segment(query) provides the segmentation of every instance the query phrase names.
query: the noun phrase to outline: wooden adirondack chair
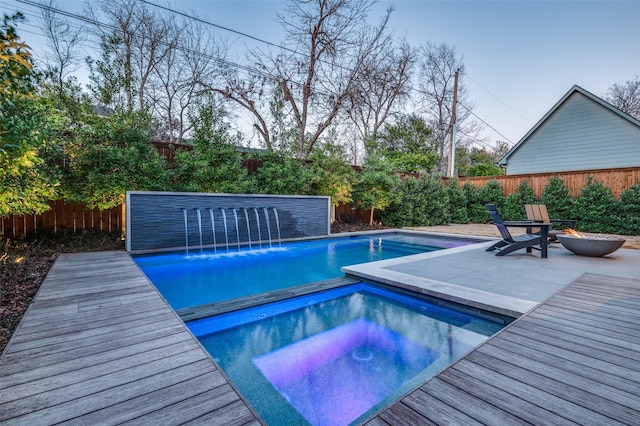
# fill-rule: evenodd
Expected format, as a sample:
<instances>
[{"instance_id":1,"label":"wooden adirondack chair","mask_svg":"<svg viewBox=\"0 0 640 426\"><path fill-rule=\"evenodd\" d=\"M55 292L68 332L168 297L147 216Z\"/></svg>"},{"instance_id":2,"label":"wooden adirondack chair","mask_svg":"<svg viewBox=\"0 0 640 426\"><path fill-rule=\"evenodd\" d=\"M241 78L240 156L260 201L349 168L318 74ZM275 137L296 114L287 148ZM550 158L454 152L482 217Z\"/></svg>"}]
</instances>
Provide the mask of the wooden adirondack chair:
<instances>
[{"instance_id":1,"label":"wooden adirondack chair","mask_svg":"<svg viewBox=\"0 0 640 426\"><path fill-rule=\"evenodd\" d=\"M541 251L541 257L547 258L547 238L546 231L551 227L550 223L534 223L530 221L510 222L504 222L499 214L495 205L487 203L486 207L501 235L502 239L485 250L490 251L498 250L497 256L503 256L516 250L525 249L529 252L534 248ZM515 237L510 234L508 227L522 227L527 228L527 233ZM539 224L542 233L536 234L531 233L531 227Z\"/></svg>"},{"instance_id":2,"label":"wooden adirondack chair","mask_svg":"<svg viewBox=\"0 0 640 426\"><path fill-rule=\"evenodd\" d=\"M561 223L570 228L575 228L575 220L557 219L550 219L547 209L546 204L526 204L525 208L527 219L535 222L552 223ZM562 230L549 229L549 241L558 242L557 234L565 232ZM531 231L536 233L540 231L535 229Z\"/></svg>"}]
</instances>

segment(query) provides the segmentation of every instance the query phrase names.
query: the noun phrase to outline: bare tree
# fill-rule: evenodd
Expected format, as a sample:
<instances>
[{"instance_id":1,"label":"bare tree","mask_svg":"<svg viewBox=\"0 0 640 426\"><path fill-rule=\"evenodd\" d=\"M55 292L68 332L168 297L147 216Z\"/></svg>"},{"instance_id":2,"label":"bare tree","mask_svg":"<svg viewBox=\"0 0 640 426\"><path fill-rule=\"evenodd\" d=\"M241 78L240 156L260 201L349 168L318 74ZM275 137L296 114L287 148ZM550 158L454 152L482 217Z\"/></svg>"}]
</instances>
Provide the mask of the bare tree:
<instances>
[{"instance_id":1,"label":"bare tree","mask_svg":"<svg viewBox=\"0 0 640 426\"><path fill-rule=\"evenodd\" d=\"M455 48L444 43L438 44L428 42L420 49L419 72L419 79L418 84L422 108L432 129L438 148L441 163L439 172L443 173L447 164L448 146L447 141L453 127L452 116L455 71L459 71L458 93L457 97L459 106L464 106L456 110L456 120L458 128L458 135L461 135L460 144L465 145L464 137L473 139L478 132L478 123L474 121L471 113L473 106L468 100L467 92L464 83L464 66L462 59L458 59Z\"/></svg>"},{"instance_id":2,"label":"bare tree","mask_svg":"<svg viewBox=\"0 0 640 426\"><path fill-rule=\"evenodd\" d=\"M268 148L275 148L271 129L274 121L294 127L295 137L290 148L293 154L300 158L307 158L315 145L340 114L344 112L351 99L357 98L356 92L363 89L361 82L373 55L381 55L386 41L386 29L391 9L387 11L378 26L367 25L367 14L374 3L370 0L290 0L283 14L278 17L287 33L287 45L278 53L274 54L257 51L250 56L251 67L247 75L229 74L225 86L209 87L249 111L254 119L254 127ZM278 133L290 135L286 130Z\"/></svg>"},{"instance_id":3,"label":"bare tree","mask_svg":"<svg viewBox=\"0 0 640 426\"><path fill-rule=\"evenodd\" d=\"M274 147L272 145L267 112L263 110L268 107L268 102L266 99L267 92L270 92L270 78L253 69L245 70L247 73L243 75L235 69L229 68L222 74L223 82L219 83L207 81L200 81L201 85L209 90L219 94L225 99L235 103L248 112L253 119L253 129L257 132L269 151Z\"/></svg>"},{"instance_id":4,"label":"bare tree","mask_svg":"<svg viewBox=\"0 0 640 426\"><path fill-rule=\"evenodd\" d=\"M150 105L157 116L162 119L161 134L157 137L173 142L182 140L193 125L188 121L188 115L193 113L194 101L200 96L201 88L197 82L214 79L219 72L220 66L226 47L217 41L198 21L187 23L173 20L168 22L170 30L174 35L167 35L168 39L172 41L173 46L153 68L154 72L151 87L148 91Z\"/></svg>"},{"instance_id":5,"label":"bare tree","mask_svg":"<svg viewBox=\"0 0 640 426\"><path fill-rule=\"evenodd\" d=\"M48 51L45 55L46 61L45 68L48 74L52 79L60 94L63 92L65 83L79 68L82 60L80 46L85 40L84 35L85 29L82 25L74 27L68 22L57 15L54 11L59 8L56 0L49 0L48 4L44 5L42 9L42 14L43 32L47 39Z\"/></svg>"},{"instance_id":6,"label":"bare tree","mask_svg":"<svg viewBox=\"0 0 640 426\"><path fill-rule=\"evenodd\" d=\"M634 80L629 80L622 84L615 83L611 86L610 86L606 95L606 101L622 111L630 115L635 118L640 120L640 77L636 76Z\"/></svg>"},{"instance_id":7,"label":"bare tree","mask_svg":"<svg viewBox=\"0 0 640 426\"><path fill-rule=\"evenodd\" d=\"M87 4L86 12L96 23L96 32L101 41L102 59L97 61L92 68L92 77L95 84L94 91L99 92L104 100L116 102L120 91L124 99L124 106L129 111L144 108L147 94L147 85L156 67L176 45L175 32L171 30L168 20L153 11L144 4L135 0L101 0ZM106 25L102 24L103 19L107 21ZM109 94L114 97L109 100Z\"/></svg>"},{"instance_id":8,"label":"bare tree","mask_svg":"<svg viewBox=\"0 0 640 426\"><path fill-rule=\"evenodd\" d=\"M409 45L403 41L396 47L391 37L386 35L386 40L380 45L385 47L369 57L364 64L359 82L360 88L352 93L346 113L355 125L359 133L360 140L365 141L372 135L376 135L381 126L393 115L397 112L402 103L409 95L411 74L415 59L413 52Z\"/></svg>"},{"instance_id":9,"label":"bare tree","mask_svg":"<svg viewBox=\"0 0 640 426\"><path fill-rule=\"evenodd\" d=\"M332 123L352 96L361 88L360 83L369 59L377 54L384 46L387 23L392 10L388 9L378 26L367 25L367 14L374 3L368 0L315 0L307 2L293 1L288 4L287 15L281 15L280 19L297 50L306 49L306 58L283 54L271 62L277 73L280 86L296 121L298 133L297 148L299 158L306 158L321 135Z\"/></svg>"}]
</instances>

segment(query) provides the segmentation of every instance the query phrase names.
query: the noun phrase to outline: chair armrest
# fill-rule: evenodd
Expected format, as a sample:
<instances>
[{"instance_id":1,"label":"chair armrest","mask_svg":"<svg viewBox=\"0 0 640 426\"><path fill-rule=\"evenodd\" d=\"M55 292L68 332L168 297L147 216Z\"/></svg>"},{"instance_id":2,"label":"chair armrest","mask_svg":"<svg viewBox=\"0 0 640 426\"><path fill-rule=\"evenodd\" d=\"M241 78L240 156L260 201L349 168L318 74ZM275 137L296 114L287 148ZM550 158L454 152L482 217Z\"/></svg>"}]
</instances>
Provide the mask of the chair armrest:
<instances>
[{"instance_id":1,"label":"chair armrest","mask_svg":"<svg viewBox=\"0 0 640 426\"><path fill-rule=\"evenodd\" d=\"M510 221L508 222L503 222L503 226L504 225L508 227L534 227L545 226L549 227L553 225L550 223L539 222L531 221Z\"/></svg>"}]
</instances>

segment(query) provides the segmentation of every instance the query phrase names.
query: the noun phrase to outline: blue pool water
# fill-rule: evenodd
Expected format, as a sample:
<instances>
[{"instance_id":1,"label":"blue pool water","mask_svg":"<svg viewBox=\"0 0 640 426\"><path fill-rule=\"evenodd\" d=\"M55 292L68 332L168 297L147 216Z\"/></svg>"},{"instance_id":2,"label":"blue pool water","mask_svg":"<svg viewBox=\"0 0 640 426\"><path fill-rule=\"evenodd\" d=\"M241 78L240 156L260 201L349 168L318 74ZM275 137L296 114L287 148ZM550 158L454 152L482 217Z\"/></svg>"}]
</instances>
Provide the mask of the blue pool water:
<instances>
[{"instance_id":1,"label":"blue pool water","mask_svg":"<svg viewBox=\"0 0 640 426\"><path fill-rule=\"evenodd\" d=\"M501 329L503 324L430 303L424 300L368 284L357 284L187 323L189 327L267 424L290 425L345 425L360 421L379 408L387 405L432 376Z\"/></svg>"},{"instance_id":2,"label":"blue pool water","mask_svg":"<svg viewBox=\"0 0 640 426\"><path fill-rule=\"evenodd\" d=\"M232 249L228 252L220 249L215 253L207 252L189 255L181 253L139 256L134 259L147 276L174 309L191 307L342 276L341 267L349 265L393 258L470 244L478 241L466 239L420 236L405 234L383 234L383 235L328 239L284 244L260 250Z\"/></svg>"}]
</instances>

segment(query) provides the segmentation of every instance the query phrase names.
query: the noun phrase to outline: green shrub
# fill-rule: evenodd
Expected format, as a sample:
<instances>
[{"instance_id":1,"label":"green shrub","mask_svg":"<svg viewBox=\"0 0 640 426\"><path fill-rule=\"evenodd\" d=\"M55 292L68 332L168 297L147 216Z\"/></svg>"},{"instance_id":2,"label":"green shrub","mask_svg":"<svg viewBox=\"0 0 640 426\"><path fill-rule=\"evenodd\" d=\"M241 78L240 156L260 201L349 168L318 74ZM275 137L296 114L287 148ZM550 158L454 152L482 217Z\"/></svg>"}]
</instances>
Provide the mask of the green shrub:
<instances>
[{"instance_id":1,"label":"green shrub","mask_svg":"<svg viewBox=\"0 0 640 426\"><path fill-rule=\"evenodd\" d=\"M196 114L190 116L190 121L194 123L193 134L193 149L189 151L183 150L176 153L174 163L173 174L174 190L185 192L234 193L243 193L248 185L246 169L241 166L241 154L235 148L242 144L239 136L231 134L228 124L224 121L225 112L212 105L200 105Z\"/></svg>"},{"instance_id":2,"label":"green shrub","mask_svg":"<svg viewBox=\"0 0 640 426\"><path fill-rule=\"evenodd\" d=\"M311 182L308 171L302 161L283 156L270 152L257 157L262 161L262 165L249 177L249 187L251 192L266 194L299 195L308 194L311 192Z\"/></svg>"},{"instance_id":3,"label":"green shrub","mask_svg":"<svg viewBox=\"0 0 640 426\"><path fill-rule=\"evenodd\" d=\"M449 209L449 200L447 190L440 178L426 175L419 178L409 177L405 178L399 186L397 197L394 201L382 214L383 224L399 227L406 226L430 226L448 223L450 218Z\"/></svg>"},{"instance_id":4,"label":"green shrub","mask_svg":"<svg viewBox=\"0 0 640 426\"><path fill-rule=\"evenodd\" d=\"M169 175L165 166L165 161L150 143L150 135L148 131L148 116L144 113L118 113L105 117L94 116L89 118L85 126L76 131L74 139L69 141L65 149L70 158L63 183L63 191L67 201L84 204L90 208L108 209L124 203L126 190L137 190L167 191L170 187Z\"/></svg>"},{"instance_id":5,"label":"green shrub","mask_svg":"<svg viewBox=\"0 0 640 426\"><path fill-rule=\"evenodd\" d=\"M506 220L523 220L526 216L524 205L527 204L531 204L535 202L535 195L533 189L527 180L523 180L518 186L515 192L506 197L505 203L501 211L501 216Z\"/></svg>"},{"instance_id":6,"label":"green shrub","mask_svg":"<svg viewBox=\"0 0 640 426\"><path fill-rule=\"evenodd\" d=\"M620 200L618 204L618 216L620 220L617 233L628 235L636 235L640 234L640 183L637 183L621 193Z\"/></svg>"},{"instance_id":7,"label":"green shrub","mask_svg":"<svg viewBox=\"0 0 640 426\"><path fill-rule=\"evenodd\" d=\"M467 210L470 221L474 223L490 223L491 219L486 208L486 204L495 204L500 212L505 203L505 197L500 183L492 179L482 187L476 190L470 188L471 184L467 183L462 187L467 197Z\"/></svg>"},{"instance_id":8,"label":"green shrub","mask_svg":"<svg viewBox=\"0 0 640 426\"><path fill-rule=\"evenodd\" d=\"M546 205L549 214L551 218L562 219L574 219L574 199L571 193L565 184L564 180L557 176L553 176L544 188L540 198L540 202Z\"/></svg>"},{"instance_id":9,"label":"green shrub","mask_svg":"<svg viewBox=\"0 0 640 426\"><path fill-rule=\"evenodd\" d=\"M374 210L383 211L391 205L396 200L397 196L396 192L399 185L399 178L397 174L393 172L391 164L382 157L374 156L368 156L363 164L361 173L356 177L353 189L353 197L356 205L361 208L370 210L370 224L373 224Z\"/></svg>"},{"instance_id":10,"label":"green shrub","mask_svg":"<svg viewBox=\"0 0 640 426\"><path fill-rule=\"evenodd\" d=\"M600 182L596 181L589 177L587 184L581 191L575 201L574 208L574 217L578 220L577 227L580 231L593 232L616 233L620 220L618 214L618 207L615 199L610 189Z\"/></svg>"},{"instance_id":11,"label":"green shrub","mask_svg":"<svg viewBox=\"0 0 640 426\"><path fill-rule=\"evenodd\" d=\"M449 206L450 222L460 224L464 224L469 222L469 217L467 213L467 203L465 193L463 189L459 187L459 183L457 178L451 178L446 188L449 200Z\"/></svg>"},{"instance_id":12,"label":"green shrub","mask_svg":"<svg viewBox=\"0 0 640 426\"><path fill-rule=\"evenodd\" d=\"M185 192L234 193L241 193L245 188L247 176L246 171L241 165L240 155L231 145L218 145L201 143L196 145L192 151L178 151L175 155L175 162L173 171L174 187L176 191Z\"/></svg>"},{"instance_id":13,"label":"green shrub","mask_svg":"<svg viewBox=\"0 0 640 426\"><path fill-rule=\"evenodd\" d=\"M488 216L486 212L486 208L478 202L479 192L480 189L468 181L463 185L462 190L465 199L467 216L470 222L477 223L482 223L486 221Z\"/></svg>"},{"instance_id":14,"label":"green shrub","mask_svg":"<svg viewBox=\"0 0 640 426\"><path fill-rule=\"evenodd\" d=\"M307 166L309 173L311 191L311 195L322 195L331 197L331 204L334 206L352 202L353 183L356 177L354 169L349 164L345 152L341 146L326 144L317 144L314 148L310 156Z\"/></svg>"},{"instance_id":15,"label":"green shrub","mask_svg":"<svg viewBox=\"0 0 640 426\"><path fill-rule=\"evenodd\" d=\"M417 178L413 177L407 177L399 184L396 196L394 200L381 214L381 221L387 226L398 227L411 226L415 226L415 220L414 203L420 203L415 200L415 195L418 191L419 183Z\"/></svg>"}]
</instances>

